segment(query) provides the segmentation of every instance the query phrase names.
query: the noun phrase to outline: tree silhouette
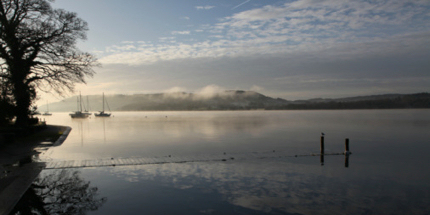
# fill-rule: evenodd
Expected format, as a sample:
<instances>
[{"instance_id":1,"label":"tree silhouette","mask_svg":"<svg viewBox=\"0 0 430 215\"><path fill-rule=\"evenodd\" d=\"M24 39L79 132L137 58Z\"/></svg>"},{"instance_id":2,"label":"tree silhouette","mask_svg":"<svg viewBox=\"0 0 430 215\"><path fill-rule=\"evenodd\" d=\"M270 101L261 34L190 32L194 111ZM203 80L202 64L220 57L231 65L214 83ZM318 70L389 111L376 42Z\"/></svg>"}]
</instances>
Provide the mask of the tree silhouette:
<instances>
[{"instance_id":1,"label":"tree silhouette","mask_svg":"<svg viewBox=\"0 0 430 215\"><path fill-rule=\"evenodd\" d=\"M104 204L107 200L107 198L97 198L97 187L91 187L89 182L85 182L80 176L80 171L63 170L54 171L48 175L40 176L34 181L32 185L14 209L11 214L27 214L32 211L36 211L40 214L74 214L78 215L85 214L86 211L91 211L96 210Z\"/></svg>"},{"instance_id":2,"label":"tree silhouette","mask_svg":"<svg viewBox=\"0 0 430 215\"><path fill-rule=\"evenodd\" d=\"M30 107L36 96L36 88L47 91L54 91L60 94L66 90L73 90L74 83L85 83L85 77L94 75L92 67L98 65L93 55L79 51L76 46L76 41L86 39L87 23L78 17L76 13L68 12L64 10L51 8L50 0L2 0L0 6L0 78L1 84L10 86L14 101L16 121L16 125L25 125L29 122Z\"/></svg>"},{"instance_id":3,"label":"tree silhouette","mask_svg":"<svg viewBox=\"0 0 430 215\"><path fill-rule=\"evenodd\" d=\"M0 122L0 126L9 124L12 119L14 115L13 110L12 98L12 94L10 89L10 85L8 85L0 76Z\"/></svg>"}]
</instances>

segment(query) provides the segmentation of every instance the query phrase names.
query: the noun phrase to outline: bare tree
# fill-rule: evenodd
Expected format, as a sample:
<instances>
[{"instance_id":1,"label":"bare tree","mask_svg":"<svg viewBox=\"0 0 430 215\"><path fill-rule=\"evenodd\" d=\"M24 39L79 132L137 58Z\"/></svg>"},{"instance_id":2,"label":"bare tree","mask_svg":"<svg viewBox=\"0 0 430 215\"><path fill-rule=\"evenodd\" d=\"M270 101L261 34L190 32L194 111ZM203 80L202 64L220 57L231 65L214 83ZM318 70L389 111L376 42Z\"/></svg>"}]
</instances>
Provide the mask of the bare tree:
<instances>
[{"instance_id":1,"label":"bare tree","mask_svg":"<svg viewBox=\"0 0 430 215\"><path fill-rule=\"evenodd\" d=\"M94 75L92 67L98 65L93 55L79 51L76 46L77 40L86 40L87 23L78 17L76 13L70 12L60 9L53 9L50 4L51 0L2 0L0 6L0 76L4 83L10 84L14 100L16 121L16 125L27 125L30 113L30 107L36 96L36 88L54 91L60 94L66 90L72 91L75 83L85 83L85 77Z\"/></svg>"}]
</instances>

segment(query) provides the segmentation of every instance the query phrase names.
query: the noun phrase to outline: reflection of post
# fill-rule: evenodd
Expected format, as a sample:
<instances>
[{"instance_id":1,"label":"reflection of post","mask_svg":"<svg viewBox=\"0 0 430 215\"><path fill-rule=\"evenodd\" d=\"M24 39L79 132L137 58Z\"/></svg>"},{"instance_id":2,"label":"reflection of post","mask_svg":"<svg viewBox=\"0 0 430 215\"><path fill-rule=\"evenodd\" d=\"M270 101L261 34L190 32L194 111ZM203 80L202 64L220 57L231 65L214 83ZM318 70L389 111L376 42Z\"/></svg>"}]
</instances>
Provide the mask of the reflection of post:
<instances>
[{"instance_id":1,"label":"reflection of post","mask_svg":"<svg viewBox=\"0 0 430 215\"><path fill-rule=\"evenodd\" d=\"M320 157L320 161L322 167L324 164L324 154L321 154Z\"/></svg>"},{"instance_id":2,"label":"reflection of post","mask_svg":"<svg viewBox=\"0 0 430 215\"><path fill-rule=\"evenodd\" d=\"M321 136L320 147L320 154L323 155L324 153L324 136Z\"/></svg>"},{"instance_id":3,"label":"reflection of post","mask_svg":"<svg viewBox=\"0 0 430 215\"><path fill-rule=\"evenodd\" d=\"M86 124L87 126L87 132L89 135L90 131L90 124L87 120ZM90 115L89 119L91 117Z\"/></svg>"},{"instance_id":4,"label":"reflection of post","mask_svg":"<svg viewBox=\"0 0 430 215\"><path fill-rule=\"evenodd\" d=\"M347 154L345 154L345 168L348 168L349 166L349 155Z\"/></svg>"}]
</instances>

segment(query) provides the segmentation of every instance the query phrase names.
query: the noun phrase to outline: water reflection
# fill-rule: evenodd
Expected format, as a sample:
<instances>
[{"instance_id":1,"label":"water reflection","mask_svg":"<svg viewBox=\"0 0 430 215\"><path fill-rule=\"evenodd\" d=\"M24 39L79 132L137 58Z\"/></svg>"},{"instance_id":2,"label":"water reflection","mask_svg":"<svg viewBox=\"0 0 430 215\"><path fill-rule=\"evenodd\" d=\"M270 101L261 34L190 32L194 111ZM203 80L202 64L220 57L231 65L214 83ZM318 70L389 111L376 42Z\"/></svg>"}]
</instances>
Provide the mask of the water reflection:
<instances>
[{"instance_id":1,"label":"water reflection","mask_svg":"<svg viewBox=\"0 0 430 215\"><path fill-rule=\"evenodd\" d=\"M348 168L349 166L349 156L347 153L345 156L345 168Z\"/></svg>"},{"instance_id":2,"label":"water reflection","mask_svg":"<svg viewBox=\"0 0 430 215\"><path fill-rule=\"evenodd\" d=\"M287 122L278 118L279 113L258 113L212 112L196 113L171 112L162 114L158 113L118 113L114 118L100 119L96 118L72 120L57 113L56 118L52 118L52 124L63 124L72 126L72 131L62 147L54 149L55 153L51 153L53 159L86 159L120 157L135 157L175 155L183 155L206 154L228 152L244 152L281 150L285 149L286 136L279 136L278 132L286 132L279 126ZM295 129L288 129L289 133ZM288 146L290 150L295 147ZM291 127L299 125L296 123Z\"/></svg>"},{"instance_id":3,"label":"water reflection","mask_svg":"<svg viewBox=\"0 0 430 215\"><path fill-rule=\"evenodd\" d=\"M430 114L429 110L386 111L290 111L268 112L208 112L118 113L115 118L101 119L88 119L84 121L72 121L69 116L58 114L50 118L49 124L71 125L73 129L65 143L59 147L54 148L46 155L54 160L94 160L99 158L173 156L181 155L191 157L202 154L233 154L274 151L288 155L319 154L319 135L322 130L326 135L325 156L315 156L245 160L238 159L220 162L152 165L121 167L110 167L81 170L82 177L97 185L100 195L109 197L109 202L90 214L139 214L143 211L147 214L265 214L428 214L430 198L430 174L425 165L418 165L429 162ZM349 156L327 156L331 153L343 152L345 138L351 138L351 147L354 154L353 165L349 164Z\"/></svg>"},{"instance_id":4,"label":"water reflection","mask_svg":"<svg viewBox=\"0 0 430 215\"><path fill-rule=\"evenodd\" d=\"M105 117L101 117L103 118L101 119L103 123L103 143L106 143L106 127L105 123L106 125L105 121Z\"/></svg>"},{"instance_id":5,"label":"water reflection","mask_svg":"<svg viewBox=\"0 0 430 215\"><path fill-rule=\"evenodd\" d=\"M322 167L316 164L306 164L312 157L299 158L299 163L291 163L279 160L268 160L256 162L207 163L173 164L121 167L86 170L84 174L95 179L105 186L100 190L110 197L110 203L93 214L115 214L115 208L126 201L128 209L121 214L134 214L126 211L144 211L148 214L200 214L204 212L212 214L411 214L421 214L430 211L430 189L404 183L400 183L381 177L370 180L365 176L349 175L348 169ZM337 156L334 160L342 162L342 156ZM171 205L174 209L164 208L163 204ZM114 182L116 186L112 187L106 181ZM127 189L126 196L121 189ZM335 158L331 156L327 160Z\"/></svg>"},{"instance_id":6,"label":"water reflection","mask_svg":"<svg viewBox=\"0 0 430 215\"><path fill-rule=\"evenodd\" d=\"M57 170L53 171L44 171L33 183L18 203L11 214L84 214L88 211L92 211L96 210L104 204L107 200L107 198L98 198L98 187L90 186L90 182L85 180L80 176L80 172L75 170Z\"/></svg>"},{"instance_id":7,"label":"water reflection","mask_svg":"<svg viewBox=\"0 0 430 215\"><path fill-rule=\"evenodd\" d=\"M62 146L57 148L50 158L60 160L65 159L69 160L120 157L147 157L173 155L184 156L199 154L224 153L237 153L269 151L288 151L288 154L306 154L318 152L319 136L322 129L326 134L326 141L325 152L330 153L343 151L344 138L352 138L354 151L365 151L369 148L379 147L389 142L393 146L400 148L404 146L406 141L411 141L410 137L419 142L426 142L429 137L427 130L429 124L424 123L422 128L413 123L418 119L426 119L430 117L430 112L413 110L409 112L391 111L291 111L205 112L128 112L116 113L114 117L103 119L94 118L81 120L71 120L67 114L59 113L49 118L49 124L68 125L72 127L72 131ZM423 154L426 146L421 143L422 150L412 150ZM411 113L420 117L411 118ZM386 151L382 156L388 157Z\"/></svg>"}]
</instances>

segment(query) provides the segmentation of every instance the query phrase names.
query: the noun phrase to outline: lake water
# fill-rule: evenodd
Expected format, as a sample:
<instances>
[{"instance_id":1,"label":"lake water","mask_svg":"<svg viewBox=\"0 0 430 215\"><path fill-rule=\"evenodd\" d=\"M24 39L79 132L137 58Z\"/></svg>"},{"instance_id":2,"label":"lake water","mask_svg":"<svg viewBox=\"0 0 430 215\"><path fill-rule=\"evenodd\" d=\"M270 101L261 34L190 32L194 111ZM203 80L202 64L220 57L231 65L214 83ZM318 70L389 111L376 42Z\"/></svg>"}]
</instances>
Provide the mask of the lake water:
<instances>
[{"instance_id":1,"label":"lake water","mask_svg":"<svg viewBox=\"0 0 430 215\"><path fill-rule=\"evenodd\" d=\"M168 156L185 158L189 161L204 156L214 156L223 155L235 158L224 161L195 162L87 168L72 168L61 170L44 170L38 179L37 184L49 184L54 188L63 189L62 193L42 194L45 203L61 197L65 203L48 204L45 209L52 213L68 209L71 214L84 210L88 214L430 214L430 172L428 166L430 162L430 110L346 110L342 111L262 111L180 112L116 112L109 118L71 119L67 113L57 113L45 118L48 124L71 126L72 130L65 142L60 146L49 149L40 156L41 160L51 162L66 160L77 160L162 157ZM336 153L344 151L345 138L349 138L351 155L347 158L343 155L324 156L323 166L319 156L308 156L319 153L321 132L325 132L325 153ZM65 184L71 185L66 189L60 188Z\"/></svg>"}]
</instances>

